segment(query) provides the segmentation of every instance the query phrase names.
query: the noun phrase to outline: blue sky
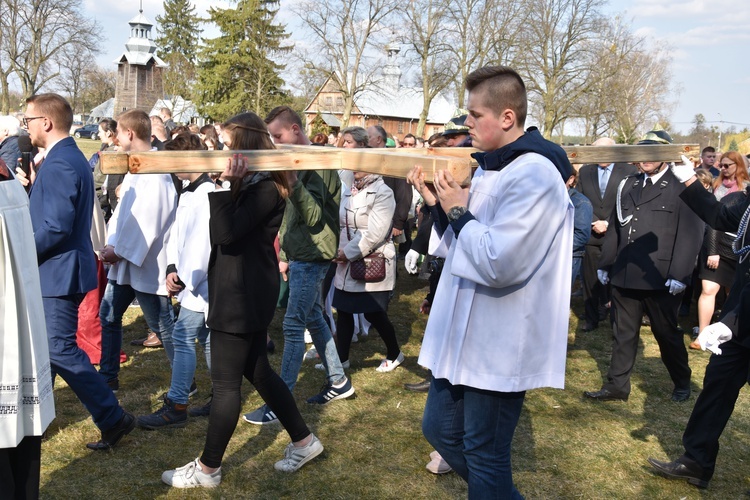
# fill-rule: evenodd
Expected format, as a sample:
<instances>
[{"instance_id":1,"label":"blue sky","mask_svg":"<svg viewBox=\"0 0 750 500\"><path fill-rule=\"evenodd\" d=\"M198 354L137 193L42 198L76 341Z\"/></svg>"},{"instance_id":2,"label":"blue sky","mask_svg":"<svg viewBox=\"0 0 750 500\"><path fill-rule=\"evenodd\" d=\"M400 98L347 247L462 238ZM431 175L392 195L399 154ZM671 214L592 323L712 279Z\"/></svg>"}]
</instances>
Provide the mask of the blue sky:
<instances>
[{"instance_id":1,"label":"blue sky","mask_svg":"<svg viewBox=\"0 0 750 500\"><path fill-rule=\"evenodd\" d=\"M668 43L671 48L673 79L680 91L671 97L676 103L670 116L674 129L686 131L690 128L693 117L702 112L708 121L725 129L734 123L738 131L750 125L750 101L747 97L750 86L750 67L741 48L746 48L750 39L750 11L745 0L613 0L604 8L607 13L620 13L630 20L638 33L649 36L655 41ZM128 21L138 13L139 0L84 0L84 11L98 20L107 39L100 47L104 52L97 58L100 65L114 68L113 62L122 53L129 34ZM155 17L162 12L162 1L143 0L144 14L155 24ZM228 6L227 1L194 0L199 15L204 15L209 6ZM282 5L291 0L283 0Z\"/></svg>"}]
</instances>

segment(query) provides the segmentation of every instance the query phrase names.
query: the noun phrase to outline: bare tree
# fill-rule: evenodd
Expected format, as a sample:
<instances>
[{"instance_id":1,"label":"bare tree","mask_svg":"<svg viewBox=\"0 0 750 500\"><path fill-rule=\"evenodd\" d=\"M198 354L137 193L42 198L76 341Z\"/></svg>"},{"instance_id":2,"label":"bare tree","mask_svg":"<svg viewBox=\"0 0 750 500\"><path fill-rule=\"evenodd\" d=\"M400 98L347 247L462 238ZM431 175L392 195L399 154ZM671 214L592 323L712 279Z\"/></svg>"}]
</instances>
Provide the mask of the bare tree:
<instances>
[{"instance_id":1,"label":"bare tree","mask_svg":"<svg viewBox=\"0 0 750 500\"><path fill-rule=\"evenodd\" d=\"M100 104L88 101L88 95L85 91L87 84L86 79L92 65L93 55L99 51L91 47L76 44L63 47L56 58L58 76L55 80L56 87L63 93L67 95L74 113L86 113L93 105Z\"/></svg>"},{"instance_id":2,"label":"bare tree","mask_svg":"<svg viewBox=\"0 0 750 500\"><path fill-rule=\"evenodd\" d=\"M457 95L458 107L463 109L465 98L465 79L469 72L481 65L488 55L489 47L486 41L490 28L490 18L492 14L495 0L461 0L452 3L452 7L448 13L452 35L450 39L451 57L454 70L454 87Z\"/></svg>"},{"instance_id":3,"label":"bare tree","mask_svg":"<svg viewBox=\"0 0 750 500\"><path fill-rule=\"evenodd\" d=\"M605 25L604 19L599 10L604 0L529 0L529 17L524 35L526 48L521 66L523 76L529 92L529 98L538 115L543 135L549 139L560 123L574 115L575 106L579 99L596 81L591 69L596 59L597 41Z\"/></svg>"},{"instance_id":4,"label":"bare tree","mask_svg":"<svg viewBox=\"0 0 750 500\"><path fill-rule=\"evenodd\" d=\"M88 66L84 72L81 94L81 101L86 103L87 111L115 96L117 74L115 69L108 69L93 65L94 66Z\"/></svg>"},{"instance_id":5,"label":"bare tree","mask_svg":"<svg viewBox=\"0 0 750 500\"><path fill-rule=\"evenodd\" d=\"M333 81L337 83L342 94L344 103L342 120L342 127L348 126L356 95L375 79L376 69L375 64L367 64L367 50L386 40L379 40L379 35L387 31L386 22L395 9L401 6L394 0L308 0L297 5L294 9L306 26L311 31L313 38L310 51L303 55L309 66L323 73L334 76Z\"/></svg>"},{"instance_id":6,"label":"bare tree","mask_svg":"<svg viewBox=\"0 0 750 500\"><path fill-rule=\"evenodd\" d=\"M673 103L669 101L669 96L674 90L671 85L671 60L668 49L662 46L636 51L629 55L627 62L623 64L617 75L614 91L613 108L611 120L613 130L618 142L633 143L638 137L658 123L665 125L664 117L669 115Z\"/></svg>"},{"instance_id":7,"label":"bare tree","mask_svg":"<svg viewBox=\"0 0 750 500\"><path fill-rule=\"evenodd\" d=\"M411 55L420 68L419 78L423 93L423 101L416 132L417 136L422 137L432 101L443 90L448 87L453 80L455 72L447 55L450 50L449 35L449 26L447 22L447 17L451 4L448 0L413 0L406 8L400 11L399 17L406 35L402 40L407 46L407 57Z\"/></svg>"},{"instance_id":8,"label":"bare tree","mask_svg":"<svg viewBox=\"0 0 750 500\"><path fill-rule=\"evenodd\" d=\"M8 33L12 38L4 40L2 49L14 72L20 81L24 98L33 95L46 84L60 75L60 70L56 62L62 59L64 48L79 45L91 51L100 42L99 29L96 23L84 17L81 11L82 5L76 0L2 0L3 12L11 17L5 21Z\"/></svg>"}]
</instances>

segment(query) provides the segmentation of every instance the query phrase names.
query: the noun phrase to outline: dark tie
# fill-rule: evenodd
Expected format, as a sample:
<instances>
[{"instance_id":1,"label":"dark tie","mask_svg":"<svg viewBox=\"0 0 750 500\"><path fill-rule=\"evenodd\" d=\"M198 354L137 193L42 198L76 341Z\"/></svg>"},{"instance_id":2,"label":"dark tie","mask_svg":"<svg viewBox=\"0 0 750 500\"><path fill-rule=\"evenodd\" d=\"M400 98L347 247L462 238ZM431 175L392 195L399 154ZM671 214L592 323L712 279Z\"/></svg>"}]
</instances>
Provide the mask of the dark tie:
<instances>
[{"instance_id":1,"label":"dark tie","mask_svg":"<svg viewBox=\"0 0 750 500\"><path fill-rule=\"evenodd\" d=\"M644 186L641 192L641 199L645 198L648 194L653 188L653 183L651 178L646 178Z\"/></svg>"}]
</instances>

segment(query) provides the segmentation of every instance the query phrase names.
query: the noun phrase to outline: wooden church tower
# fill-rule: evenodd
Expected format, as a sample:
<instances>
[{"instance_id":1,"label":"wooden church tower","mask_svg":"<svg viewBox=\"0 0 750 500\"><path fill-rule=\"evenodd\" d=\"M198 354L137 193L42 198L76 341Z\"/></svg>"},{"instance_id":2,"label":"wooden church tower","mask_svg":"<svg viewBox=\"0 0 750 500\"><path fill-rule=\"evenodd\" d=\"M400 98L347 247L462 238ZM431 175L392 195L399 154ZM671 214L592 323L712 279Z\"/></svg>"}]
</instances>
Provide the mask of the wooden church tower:
<instances>
[{"instance_id":1,"label":"wooden church tower","mask_svg":"<svg viewBox=\"0 0 750 500\"><path fill-rule=\"evenodd\" d=\"M138 15L129 21L130 29L130 37L126 45L126 51L115 61L118 65L115 99L113 113L115 118L124 111L134 109L139 109L149 113L157 101L163 98L163 90L162 71L167 64L156 55L156 46L151 36L152 23L144 16L142 7Z\"/></svg>"}]
</instances>

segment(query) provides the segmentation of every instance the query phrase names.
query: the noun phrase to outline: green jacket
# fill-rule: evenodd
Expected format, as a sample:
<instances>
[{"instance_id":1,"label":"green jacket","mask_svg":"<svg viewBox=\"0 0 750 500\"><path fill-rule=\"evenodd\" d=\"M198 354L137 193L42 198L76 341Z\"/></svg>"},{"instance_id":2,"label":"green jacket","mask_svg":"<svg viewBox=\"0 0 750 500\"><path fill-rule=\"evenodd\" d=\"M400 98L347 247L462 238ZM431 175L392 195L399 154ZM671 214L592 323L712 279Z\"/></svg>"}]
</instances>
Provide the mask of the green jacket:
<instances>
[{"instance_id":1,"label":"green jacket","mask_svg":"<svg viewBox=\"0 0 750 500\"><path fill-rule=\"evenodd\" d=\"M280 229L281 261L330 261L336 256L339 239L339 207L341 192L341 184L337 171L332 170L322 171L303 171L299 173L297 182L292 189L287 202L284 218Z\"/></svg>"}]
</instances>

